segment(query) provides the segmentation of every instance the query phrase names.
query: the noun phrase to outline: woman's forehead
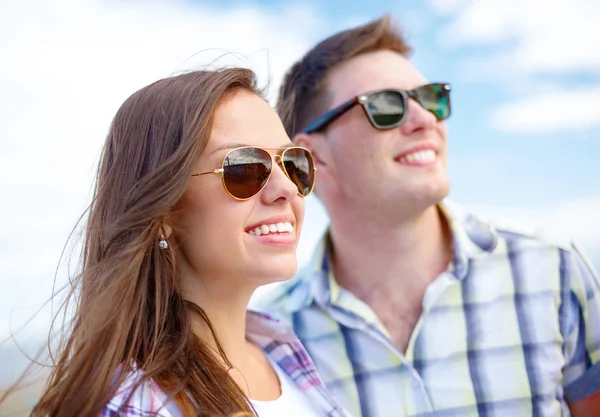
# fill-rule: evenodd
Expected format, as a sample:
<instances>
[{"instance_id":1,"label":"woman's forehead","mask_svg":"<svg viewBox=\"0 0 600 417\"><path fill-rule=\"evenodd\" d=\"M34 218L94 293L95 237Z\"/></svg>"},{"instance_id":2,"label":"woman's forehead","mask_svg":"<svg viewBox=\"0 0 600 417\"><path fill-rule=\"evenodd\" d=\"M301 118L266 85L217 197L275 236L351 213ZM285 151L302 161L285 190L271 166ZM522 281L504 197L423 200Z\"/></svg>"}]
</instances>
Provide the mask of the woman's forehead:
<instances>
[{"instance_id":1,"label":"woman's forehead","mask_svg":"<svg viewBox=\"0 0 600 417\"><path fill-rule=\"evenodd\" d=\"M240 91L222 103L216 110L209 141L206 150L208 154L225 147L231 148L241 146L254 146L266 148L278 148L290 146L291 142L284 129L280 118L264 99L250 92Z\"/></svg>"}]
</instances>

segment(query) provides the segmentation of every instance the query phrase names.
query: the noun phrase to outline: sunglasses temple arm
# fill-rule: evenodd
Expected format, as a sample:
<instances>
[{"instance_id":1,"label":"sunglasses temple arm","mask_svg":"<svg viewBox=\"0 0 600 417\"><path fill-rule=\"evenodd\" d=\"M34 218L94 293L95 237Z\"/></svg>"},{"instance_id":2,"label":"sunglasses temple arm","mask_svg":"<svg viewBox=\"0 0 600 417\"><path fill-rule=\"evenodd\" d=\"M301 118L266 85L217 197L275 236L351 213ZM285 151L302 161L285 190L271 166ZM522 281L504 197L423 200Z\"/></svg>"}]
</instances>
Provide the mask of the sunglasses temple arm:
<instances>
[{"instance_id":1,"label":"sunglasses temple arm","mask_svg":"<svg viewBox=\"0 0 600 417\"><path fill-rule=\"evenodd\" d=\"M219 168L209 172L206 172L194 174L191 175L192 177L197 176L199 176L211 174L219 174L223 173L224 169L223 168Z\"/></svg>"},{"instance_id":2,"label":"sunglasses temple arm","mask_svg":"<svg viewBox=\"0 0 600 417\"><path fill-rule=\"evenodd\" d=\"M358 97L356 97L329 111L315 120L310 125L305 128L304 133L310 134L318 131L322 129L334 121L345 113L349 110L354 106L359 103Z\"/></svg>"}]
</instances>

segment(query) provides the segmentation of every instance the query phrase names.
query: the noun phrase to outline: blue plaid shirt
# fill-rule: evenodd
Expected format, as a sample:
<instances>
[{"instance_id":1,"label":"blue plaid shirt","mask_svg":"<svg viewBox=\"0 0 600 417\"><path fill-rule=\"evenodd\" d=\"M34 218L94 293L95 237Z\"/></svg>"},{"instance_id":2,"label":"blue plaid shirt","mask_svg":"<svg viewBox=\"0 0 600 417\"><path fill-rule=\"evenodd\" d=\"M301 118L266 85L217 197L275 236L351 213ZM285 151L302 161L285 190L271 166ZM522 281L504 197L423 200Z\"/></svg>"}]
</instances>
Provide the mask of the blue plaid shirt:
<instances>
[{"instance_id":1,"label":"blue plaid shirt","mask_svg":"<svg viewBox=\"0 0 600 417\"><path fill-rule=\"evenodd\" d=\"M405 353L401 352L392 342L387 331L370 308L363 302L337 285L330 267L328 248L330 243L327 232L314 253L313 259L294 279L255 301L257 306L289 322L312 357L319 372L329 390L348 412L355 416L373 417L394 416L569 416L566 401L576 401L600 390L600 282L592 267L572 245L562 246L500 228L444 204L442 208L451 226L455 254L451 266L427 287L423 302L423 310Z\"/></svg>"}]
</instances>

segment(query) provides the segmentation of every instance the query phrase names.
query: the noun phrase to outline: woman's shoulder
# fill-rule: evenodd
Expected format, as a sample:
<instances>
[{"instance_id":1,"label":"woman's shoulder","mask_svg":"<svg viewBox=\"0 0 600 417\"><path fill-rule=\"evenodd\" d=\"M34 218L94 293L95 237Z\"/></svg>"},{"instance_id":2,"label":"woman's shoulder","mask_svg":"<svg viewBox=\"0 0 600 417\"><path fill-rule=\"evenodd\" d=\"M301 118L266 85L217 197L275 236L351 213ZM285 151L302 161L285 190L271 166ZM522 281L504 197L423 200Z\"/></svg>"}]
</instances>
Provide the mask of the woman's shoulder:
<instances>
[{"instance_id":1,"label":"woman's shoulder","mask_svg":"<svg viewBox=\"0 0 600 417\"><path fill-rule=\"evenodd\" d=\"M143 372L138 369L132 369L125 377L124 381L120 385L115 394L104 407L100 417L136 417L145 416L168 417L181 417L178 407L161 389L153 379L143 377Z\"/></svg>"}]
</instances>

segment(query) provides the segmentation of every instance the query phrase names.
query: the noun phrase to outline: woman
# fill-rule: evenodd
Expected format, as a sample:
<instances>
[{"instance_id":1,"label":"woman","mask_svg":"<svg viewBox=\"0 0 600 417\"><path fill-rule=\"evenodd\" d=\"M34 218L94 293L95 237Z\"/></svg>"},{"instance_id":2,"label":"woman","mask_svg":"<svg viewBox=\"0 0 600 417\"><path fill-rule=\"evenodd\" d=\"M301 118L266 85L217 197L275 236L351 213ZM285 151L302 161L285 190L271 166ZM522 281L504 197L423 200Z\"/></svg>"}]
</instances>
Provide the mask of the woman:
<instances>
[{"instance_id":1,"label":"woman","mask_svg":"<svg viewBox=\"0 0 600 417\"><path fill-rule=\"evenodd\" d=\"M47 386L32 414L56 416L121 416L158 415L163 416L230 415L237 412L258 412L260 416L292 415L346 415L327 392L305 350L286 325L245 309L256 287L293 276L297 268L296 249L304 213L304 199L313 189L314 177L312 157L307 150L292 147L279 119L259 93L252 71L244 69L213 71L194 72L164 79L139 90L125 101L113 120L101 158L94 197L89 215L74 319Z\"/></svg>"}]
</instances>

